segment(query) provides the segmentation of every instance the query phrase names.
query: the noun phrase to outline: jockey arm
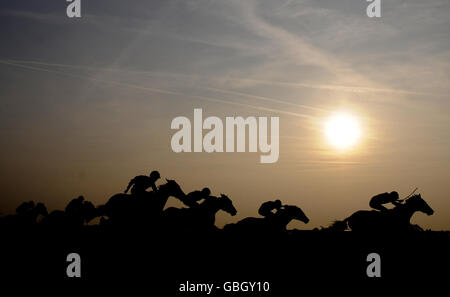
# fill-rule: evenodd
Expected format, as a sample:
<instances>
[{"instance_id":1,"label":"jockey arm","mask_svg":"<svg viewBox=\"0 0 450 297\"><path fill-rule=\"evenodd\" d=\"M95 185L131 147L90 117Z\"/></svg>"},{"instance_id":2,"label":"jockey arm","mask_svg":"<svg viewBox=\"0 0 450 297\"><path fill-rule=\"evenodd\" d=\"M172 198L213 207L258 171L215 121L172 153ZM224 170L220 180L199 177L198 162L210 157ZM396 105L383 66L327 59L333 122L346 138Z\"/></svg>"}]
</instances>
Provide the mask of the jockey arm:
<instances>
[{"instance_id":1,"label":"jockey arm","mask_svg":"<svg viewBox=\"0 0 450 297\"><path fill-rule=\"evenodd\" d=\"M400 200L396 200L391 202L394 206L398 206L402 204L402 201Z\"/></svg>"},{"instance_id":2,"label":"jockey arm","mask_svg":"<svg viewBox=\"0 0 450 297\"><path fill-rule=\"evenodd\" d=\"M125 191L123 192L126 193L127 193L131 187L132 187L135 182L135 178L134 178L131 180L130 181Z\"/></svg>"},{"instance_id":3,"label":"jockey arm","mask_svg":"<svg viewBox=\"0 0 450 297\"><path fill-rule=\"evenodd\" d=\"M282 206L281 202L280 200L276 200L274 201L268 201L263 203L260 207L258 211L258 212L260 215L265 217L269 215L273 214L272 210L279 210Z\"/></svg>"},{"instance_id":4,"label":"jockey arm","mask_svg":"<svg viewBox=\"0 0 450 297\"><path fill-rule=\"evenodd\" d=\"M199 205L197 202L191 199L188 198L190 197L186 197L182 198L179 198L180 201L187 206L191 208L191 207L195 207Z\"/></svg>"}]
</instances>

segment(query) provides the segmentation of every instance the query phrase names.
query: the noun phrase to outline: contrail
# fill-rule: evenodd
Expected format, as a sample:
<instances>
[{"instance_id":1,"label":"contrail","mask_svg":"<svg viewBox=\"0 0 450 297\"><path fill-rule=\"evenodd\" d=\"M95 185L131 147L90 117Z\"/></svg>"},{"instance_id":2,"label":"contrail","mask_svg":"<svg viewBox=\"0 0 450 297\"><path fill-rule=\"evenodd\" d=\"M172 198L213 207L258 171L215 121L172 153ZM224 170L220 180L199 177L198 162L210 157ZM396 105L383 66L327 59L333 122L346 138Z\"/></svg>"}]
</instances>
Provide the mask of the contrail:
<instances>
[{"instance_id":1,"label":"contrail","mask_svg":"<svg viewBox=\"0 0 450 297\"><path fill-rule=\"evenodd\" d=\"M301 108L303 108L315 111L328 112L327 110L320 108L310 106L301 104L297 104L285 101L267 97L263 96L253 95L241 92L235 91L226 90L217 88L207 87L202 87L203 89L212 90L212 91L235 95L265 101L283 104Z\"/></svg>"},{"instance_id":2,"label":"contrail","mask_svg":"<svg viewBox=\"0 0 450 297\"><path fill-rule=\"evenodd\" d=\"M19 64L6 61L0 60L0 63L3 64L27 69L51 73L82 79L86 79L99 82L121 86L142 90L164 94L171 95L194 98L203 100L213 102L221 103L231 105L246 107L259 110L272 112L303 118L314 119L314 116L292 112L287 111L278 109L270 108L243 103L232 101L228 101L220 99L213 98L196 95L185 94L181 93L157 88L153 88L136 85L132 84L95 78L94 78L76 74L59 71L24 65Z\"/></svg>"},{"instance_id":3,"label":"contrail","mask_svg":"<svg viewBox=\"0 0 450 297\"><path fill-rule=\"evenodd\" d=\"M44 66L59 67L71 68L78 69L83 69L99 71L100 70L105 71L109 69L107 68L103 68L88 66L80 66L67 64L53 63L49 63L37 61L25 60L0 60L1 63L14 63L19 64L17 63L26 64L32 64ZM111 70L115 71L112 69L111 69Z\"/></svg>"},{"instance_id":4,"label":"contrail","mask_svg":"<svg viewBox=\"0 0 450 297\"><path fill-rule=\"evenodd\" d=\"M279 81L271 81L254 79L242 78L228 78L229 80L233 80L243 82L247 82L263 84L269 85L282 86L296 87L305 88L319 89L328 90L349 92L356 93L366 93L370 92L389 93L407 94L420 95L436 95L438 94L433 94L417 92L398 89L380 88L357 86L332 85L322 84L310 84L289 82Z\"/></svg>"},{"instance_id":5,"label":"contrail","mask_svg":"<svg viewBox=\"0 0 450 297\"><path fill-rule=\"evenodd\" d=\"M9 65L22 63L46 66L56 67L60 67L76 69L82 69L96 71L111 71L131 73L142 73L144 74L159 75L152 72L142 71L135 71L122 69L112 68L106 68L86 66L81 66L65 64L53 63L48 63L37 61L15 60L0 60L2 62L6 64L9 63ZM327 112L325 109L309 106L301 104L297 104L281 100L266 97L262 96L258 96L235 91L226 90L217 88L207 87L200 87L200 88L217 92L225 93L259 100L293 106L295 107L308 109L316 111ZM174 75L179 76L180 74L171 74Z\"/></svg>"},{"instance_id":6,"label":"contrail","mask_svg":"<svg viewBox=\"0 0 450 297\"><path fill-rule=\"evenodd\" d=\"M306 88L337 91L357 93L366 93L370 92L383 93L411 94L414 95L428 95L439 96L439 94L425 93L399 89L381 88L358 86L335 85L325 84L311 84L280 81L275 81L255 79L234 77L204 77L195 75L174 73L158 73L149 71L129 70L117 68L98 67L86 66L80 66L67 64L53 63L49 63L37 61L23 60L0 60L3 63L12 63L33 64L45 66L64 67L78 69L82 69L100 71L111 71L131 73L139 73L156 76L171 76L194 77L202 79L210 79L212 78L223 79L240 82L246 82L279 86L285 86L301 88ZM287 104L291 104L280 99L278 103ZM261 97L260 95L255 97Z\"/></svg>"}]
</instances>

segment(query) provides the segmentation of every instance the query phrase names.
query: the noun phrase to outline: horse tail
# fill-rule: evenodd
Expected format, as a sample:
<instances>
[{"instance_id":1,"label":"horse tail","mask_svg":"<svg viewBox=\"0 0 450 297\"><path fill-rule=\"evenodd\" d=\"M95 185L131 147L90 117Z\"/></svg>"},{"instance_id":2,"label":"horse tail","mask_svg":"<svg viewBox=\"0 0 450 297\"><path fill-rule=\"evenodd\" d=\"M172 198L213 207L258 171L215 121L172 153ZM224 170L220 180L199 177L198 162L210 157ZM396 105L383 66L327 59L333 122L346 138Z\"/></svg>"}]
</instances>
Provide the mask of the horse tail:
<instances>
[{"instance_id":1,"label":"horse tail","mask_svg":"<svg viewBox=\"0 0 450 297\"><path fill-rule=\"evenodd\" d=\"M328 228L329 230L336 231L343 231L347 229L348 227L348 222L349 218L346 218L346 219L339 221L340 220L335 220Z\"/></svg>"}]
</instances>

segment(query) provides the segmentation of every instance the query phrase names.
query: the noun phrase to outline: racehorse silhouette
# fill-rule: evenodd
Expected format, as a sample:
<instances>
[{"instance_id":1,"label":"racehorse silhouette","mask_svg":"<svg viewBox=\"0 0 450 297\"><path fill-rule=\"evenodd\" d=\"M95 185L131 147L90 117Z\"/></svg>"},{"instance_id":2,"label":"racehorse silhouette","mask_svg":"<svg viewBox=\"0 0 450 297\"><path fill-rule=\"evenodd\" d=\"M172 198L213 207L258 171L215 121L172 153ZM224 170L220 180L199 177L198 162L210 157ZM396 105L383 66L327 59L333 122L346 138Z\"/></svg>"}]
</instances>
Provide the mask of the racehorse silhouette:
<instances>
[{"instance_id":1,"label":"racehorse silhouette","mask_svg":"<svg viewBox=\"0 0 450 297\"><path fill-rule=\"evenodd\" d=\"M384 232L400 231L417 230L417 228L410 224L410 220L414 213L418 211L422 212L428 215L432 215L434 212L432 208L424 201L420 194L416 194L409 198L403 203L390 210L384 211L379 211L371 210L373 211L361 210L356 212L347 218L341 221L336 221L328 228L331 230L345 230L349 228L353 231L386 231Z\"/></svg>"},{"instance_id":2,"label":"racehorse silhouette","mask_svg":"<svg viewBox=\"0 0 450 297\"><path fill-rule=\"evenodd\" d=\"M107 223L114 224L132 224L153 221L159 218L161 215L169 197L174 197L182 201L185 195L180 186L173 180L166 179L167 183L159 186L158 191L147 192L143 195L137 195L120 193L112 196L105 205L99 206L101 210L101 215L105 215L109 218Z\"/></svg>"},{"instance_id":3,"label":"racehorse silhouette","mask_svg":"<svg viewBox=\"0 0 450 297\"><path fill-rule=\"evenodd\" d=\"M189 208L177 208L173 207L167 208L164 212L163 228L169 229L172 231L213 231L218 229L214 224L215 222L215 215L219 210L223 210L233 216L236 215L237 211L233 205L232 200L227 196L223 194L219 197L210 196L197 206Z\"/></svg>"},{"instance_id":4,"label":"racehorse silhouette","mask_svg":"<svg viewBox=\"0 0 450 297\"><path fill-rule=\"evenodd\" d=\"M309 222L309 219L299 207L295 206L288 205L284 205L276 212L272 215L267 217L259 218L249 217L242 220L234 224L228 224L224 226L224 231L229 232L240 233L244 234L277 233L281 233L286 231L286 226L293 220L297 220L302 222L306 224Z\"/></svg>"},{"instance_id":5,"label":"racehorse silhouette","mask_svg":"<svg viewBox=\"0 0 450 297\"><path fill-rule=\"evenodd\" d=\"M16 209L16 214L3 217L0 218L0 226L11 228L27 228L32 226L36 224L39 216L43 216L44 217L48 215L47 209L43 203L39 203L35 204L34 201L29 201L21 203Z\"/></svg>"},{"instance_id":6,"label":"racehorse silhouette","mask_svg":"<svg viewBox=\"0 0 450 297\"><path fill-rule=\"evenodd\" d=\"M42 224L50 227L59 229L66 228L79 228L90 222L93 219L100 215L99 209L98 209L89 201L85 201L83 196L79 196L79 197L71 200L67 205L64 210L55 210L51 212L46 216L42 220Z\"/></svg>"}]
</instances>

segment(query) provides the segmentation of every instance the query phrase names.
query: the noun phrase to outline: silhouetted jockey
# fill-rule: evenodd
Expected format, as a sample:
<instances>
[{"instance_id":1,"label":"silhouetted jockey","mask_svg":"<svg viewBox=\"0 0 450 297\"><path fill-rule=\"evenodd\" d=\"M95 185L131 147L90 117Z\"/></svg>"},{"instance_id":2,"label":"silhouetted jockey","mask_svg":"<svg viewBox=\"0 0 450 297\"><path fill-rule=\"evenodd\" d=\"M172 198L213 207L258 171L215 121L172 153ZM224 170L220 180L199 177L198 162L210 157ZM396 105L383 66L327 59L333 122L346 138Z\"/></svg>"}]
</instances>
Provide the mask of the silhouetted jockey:
<instances>
[{"instance_id":1,"label":"silhouetted jockey","mask_svg":"<svg viewBox=\"0 0 450 297\"><path fill-rule=\"evenodd\" d=\"M24 202L17 207L16 209L16 213L20 215L26 214L28 212L35 208L35 204L34 201L30 201L28 202Z\"/></svg>"},{"instance_id":2,"label":"silhouetted jockey","mask_svg":"<svg viewBox=\"0 0 450 297\"><path fill-rule=\"evenodd\" d=\"M189 193L182 199L181 199L184 204L190 207L194 207L199 205L198 204L197 202L203 199L206 199L210 197L211 192L209 188L204 188L200 191L197 190Z\"/></svg>"},{"instance_id":3,"label":"silhouetted jockey","mask_svg":"<svg viewBox=\"0 0 450 297\"><path fill-rule=\"evenodd\" d=\"M145 194L147 190L150 186L155 193L157 190L155 183L160 177L160 175L158 171L152 171L149 176L146 176L142 175L134 177L129 183L124 193L127 193L130 188L131 188L131 194L135 195L144 194Z\"/></svg>"},{"instance_id":4,"label":"silhouetted jockey","mask_svg":"<svg viewBox=\"0 0 450 297\"><path fill-rule=\"evenodd\" d=\"M79 196L79 197L72 200L68 203L65 209L65 212L68 214L78 214L81 212L83 205L84 198L83 196Z\"/></svg>"},{"instance_id":5,"label":"silhouetted jockey","mask_svg":"<svg viewBox=\"0 0 450 297\"><path fill-rule=\"evenodd\" d=\"M371 198L369 205L374 209L382 211L384 211L388 210L387 208L382 205L384 204L391 203L395 205L396 206L400 204L401 204L401 199L400 201L398 192L394 191L392 192L379 194Z\"/></svg>"},{"instance_id":6,"label":"silhouetted jockey","mask_svg":"<svg viewBox=\"0 0 450 297\"><path fill-rule=\"evenodd\" d=\"M282 206L282 204L280 200L277 200L273 201L269 201L262 203L262 204L259 209L258 212L260 215L266 218L271 218L274 214L273 210L277 210L278 211Z\"/></svg>"}]
</instances>

